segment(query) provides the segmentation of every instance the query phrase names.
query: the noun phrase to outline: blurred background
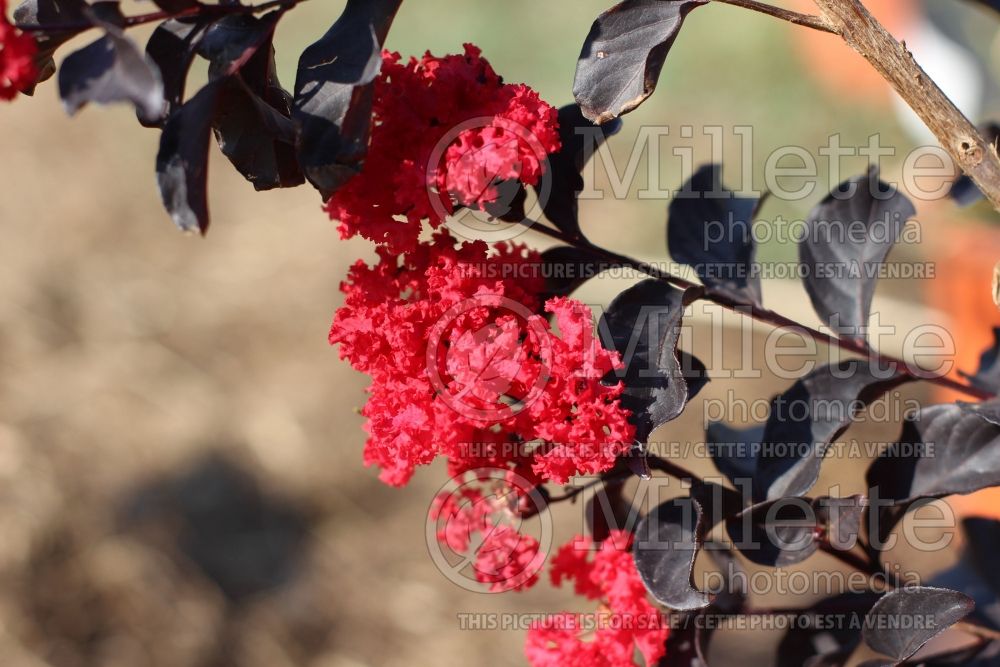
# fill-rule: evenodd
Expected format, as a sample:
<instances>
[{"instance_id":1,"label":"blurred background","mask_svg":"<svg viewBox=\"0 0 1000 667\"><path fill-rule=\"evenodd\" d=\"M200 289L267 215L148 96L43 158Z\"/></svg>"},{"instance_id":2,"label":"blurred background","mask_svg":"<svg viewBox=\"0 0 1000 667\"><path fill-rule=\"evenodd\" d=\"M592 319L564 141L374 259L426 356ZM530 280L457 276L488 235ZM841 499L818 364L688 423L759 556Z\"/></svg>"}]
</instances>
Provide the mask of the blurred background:
<instances>
[{"instance_id":1,"label":"blurred background","mask_svg":"<svg viewBox=\"0 0 1000 667\"><path fill-rule=\"evenodd\" d=\"M470 594L440 575L426 551L423 525L431 499L446 477L441 467L423 470L405 490L386 487L361 462L364 378L340 362L325 338L347 266L372 254L367 242L342 242L311 188L255 194L214 148L209 191L214 223L205 239L176 232L160 203L153 170L158 134L138 126L129 107L88 108L71 120L64 115L50 80L35 95L0 108L0 223L0 663L5 667L286 667L523 665L523 632L459 630L459 612L551 612L588 605L544 583L524 594ZM873 133L900 151L883 166L887 175L897 174L906 150L927 140L865 63L830 37L731 7L712 5L692 14L664 69L657 94L630 117L610 146L622 167L642 125L695 126L692 140L673 133L660 143L664 156L677 146L692 146L696 164L714 159L702 126L724 127L726 163L740 164L733 126L753 126L755 169L779 146L800 145L814 154L837 132L844 146L865 146ZM556 106L570 101L576 56L605 0L476 2L404 2L387 46L406 54L459 52L463 42L475 42L507 81L529 83ZM990 299L990 276L1000 253L1000 233L987 206L962 211L942 201L917 203L923 243L898 248L893 261L935 261L937 280L888 281L880 285L874 309L903 330L910 324L939 321L955 335L959 367L971 370L1000 318ZM998 16L957 0L883 0L870 5L977 121L1000 116ZM584 202L583 224L594 241L647 260L665 261L665 200L636 198L649 156L643 155L629 199ZM342 1L311 0L288 14L275 37L282 82L291 89L298 52L321 35L341 11ZM738 646L744 664L770 664L777 635L721 633L713 650L724 656ZM800 321L816 323L801 286L774 281L764 285L765 303ZM766 376L757 381L715 381L705 396L767 397L790 383ZM860 491L865 461L839 461L826 470L849 493ZM700 441L703 417L696 403L663 437ZM801 219L826 189L806 201L769 203L762 214ZM602 304L628 284L608 277L585 287L580 298ZM579 508L561 507L557 540L580 530ZM997 513L1000 502L984 497L966 501L961 511ZM794 247L774 243L761 250L765 260L793 259ZM680 163L664 161L661 187L680 185ZM844 161L845 176L862 172L868 161L860 157ZM897 424L871 426L880 438L893 438ZM922 399L950 399L919 386L911 392ZM806 567L832 567L818 554ZM149 2L125 4L148 12Z\"/></svg>"}]
</instances>

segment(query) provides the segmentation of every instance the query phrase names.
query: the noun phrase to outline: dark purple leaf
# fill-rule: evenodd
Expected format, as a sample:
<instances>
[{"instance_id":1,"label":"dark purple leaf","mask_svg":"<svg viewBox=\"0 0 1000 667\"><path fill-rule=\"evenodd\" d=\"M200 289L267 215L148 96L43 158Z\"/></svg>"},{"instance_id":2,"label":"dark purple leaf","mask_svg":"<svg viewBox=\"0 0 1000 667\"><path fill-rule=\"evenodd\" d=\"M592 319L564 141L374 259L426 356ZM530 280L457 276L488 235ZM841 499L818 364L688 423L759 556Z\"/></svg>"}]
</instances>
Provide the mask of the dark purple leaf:
<instances>
[{"instance_id":1,"label":"dark purple leaf","mask_svg":"<svg viewBox=\"0 0 1000 667\"><path fill-rule=\"evenodd\" d=\"M747 429L735 429L722 422L711 422L706 429L706 445L717 470L732 482L740 489L748 489L756 472L757 460L761 444L764 440L764 425L753 426Z\"/></svg>"},{"instance_id":2,"label":"dark purple leaf","mask_svg":"<svg viewBox=\"0 0 1000 667\"><path fill-rule=\"evenodd\" d=\"M527 192L524 186L520 181L510 179L497 182L493 185L498 193L496 199L488 202L483 202L483 209L491 218L509 222L519 222L526 219L525 203L527 198Z\"/></svg>"},{"instance_id":3,"label":"dark purple leaf","mask_svg":"<svg viewBox=\"0 0 1000 667\"><path fill-rule=\"evenodd\" d=\"M701 508L693 498L683 498L666 502L651 510L638 524L634 546L634 557L637 569L647 589L659 603L676 610L693 610L708 606L711 601L710 596L696 589L692 583L693 565L701 544L697 536L702 512Z\"/></svg>"},{"instance_id":4,"label":"dark purple leaf","mask_svg":"<svg viewBox=\"0 0 1000 667\"><path fill-rule=\"evenodd\" d=\"M36 27L52 25L90 24L86 13L90 9L84 0L23 0L15 8L12 13L14 21L20 26L29 27Z\"/></svg>"},{"instance_id":5,"label":"dark purple leaf","mask_svg":"<svg viewBox=\"0 0 1000 667\"><path fill-rule=\"evenodd\" d=\"M746 584L748 577L745 570L726 545L716 542L709 542L704 545L704 549L712 559L724 581L724 586L708 607L696 612L670 612L671 631L668 637L665 656L657 663L657 667L708 667L707 655L710 642L716 628L714 623L703 623L704 618L716 618L721 615L739 614L745 606L747 595Z\"/></svg>"},{"instance_id":6,"label":"dark purple leaf","mask_svg":"<svg viewBox=\"0 0 1000 667\"><path fill-rule=\"evenodd\" d=\"M241 78L228 79L222 90L213 122L213 127L217 141L223 153L243 176L259 191L282 187L293 187L303 183L304 179L297 162L294 140L294 128L289 118L266 102L257 94L249 89Z\"/></svg>"},{"instance_id":7,"label":"dark purple leaf","mask_svg":"<svg viewBox=\"0 0 1000 667\"><path fill-rule=\"evenodd\" d=\"M602 124L634 109L650 96L654 90L666 57L682 26L685 17L691 10L704 4L708 0L627 0L602 13L594 22L583 46L577 65L573 93L585 117L595 123Z\"/></svg>"},{"instance_id":8,"label":"dark purple leaf","mask_svg":"<svg viewBox=\"0 0 1000 667\"><path fill-rule=\"evenodd\" d=\"M833 365L822 366L794 384L790 389L772 400L770 416L762 432L759 427L742 432L713 424L706 436L717 468L740 488L747 488L748 478L752 497L756 502L805 495L818 479L822 462L830 444L846 430L861 409L891 389L913 379L909 376L875 372L867 361L849 360Z\"/></svg>"},{"instance_id":9,"label":"dark purple leaf","mask_svg":"<svg viewBox=\"0 0 1000 667\"><path fill-rule=\"evenodd\" d=\"M294 150L295 130L290 118L291 100L277 81L271 37L280 12L274 12L261 18L242 15L226 17L206 29L204 37L196 43L200 52L210 60L211 82L170 116L164 128L157 160L157 175L164 204L176 224L185 231L196 230L205 233L209 225L207 198L207 174L208 146L213 130L222 151L242 175L259 190L297 185L303 182Z\"/></svg>"},{"instance_id":10,"label":"dark purple leaf","mask_svg":"<svg viewBox=\"0 0 1000 667\"><path fill-rule=\"evenodd\" d=\"M240 70L265 44L269 46L278 20L283 12L275 11L260 18L244 13L227 15L211 24L197 44L198 54L210 61L210 74L212 78L228 76Z\"/></svg>"},{"instance_id":11,"label":"dark purple leaf","mask_svg":"<svg viewBox=\"0 0 1000 667\"><path fill-rule=\"evenodd\" d=\"M927 642L969 614L974 608L974 600L961 593L945 589L926 587L900 588L888 593L873 606L866 616L863 638L870 648L897 661L905 660L914 654Z\"/></svg>"},{"instance_id":12,"label":"dark purple leaf","mask_svg":"<svg viewBox=\"0 0 1000 667\"><path fill-rule=\"evenodd\" d=\"M381 53L382 45L401 0L349 0L343 14L321 39L307 48L300 57L296 82L293 117L299 128L299 160L307 178L326 198L359 171L367 150L370 133L373 98L373 83L381 67Z\"/></svg>"},{"instance_id":13,"label":"dark purple leaf","mask_svg":"<svg viewBox=\"0 0 1000 667\"><path fill-rule=\"evenodd\" d=\"M690 611L707 607L712 601L711 596L698 590L691 581L695 559L704 542L705 537L715 524L740 504L739 495L720 486L701 483L692 488L691 497L674 499L661 504L649 512L636 527L633 555L639 575L647 589L656 601L665 606L678 611Z\"/></svg>"},{"instance_id":14,"label":"dark purple leaf","mask_svg":"<svg viewBox=\"0 0 1000 667\"><path fill-rule=\"evenodd\" d=\"M620 121L609 122L599 126L595 125L585 118L577 104L571 104L560 108L558 117L561 146L559 152L549 155L547 169L542 184L547 179L550 185L547 196L543 188L536 187L545 216L559 229L574 238L583 238L579 225L577 196L584 186L581 171L594 150L606 139L619 131L622 125Z\"/></svg>"},{"instance_id":15,"label":"dark purple leaf","mask_svg":"<svg viewBox=\"0 0 1000 667\"><path fill-rule=\"evenodd\" d=\"M771 567L786 567L803 561L817 551L823 540L845 550L851 548L859 535L865 502L863 495L844 498L823 497L812 500L801 498L784 498L755 505L726 521L726 529L735 546L750 562Z\"/></svg>"},{"instance_id":16,"label":"dark purple leaf","mask_svg":"<svg viewBox=\"0 0 1000 667\"><path fill-rule=\"evenodd\" d=\"M24 0L15 7L12 14L15 22L20 26L31 27L50 25L84 24L89 23L86 13L88 6L84 0Z\"/></svg>"},{"instance_id":17,"label":"dark purple leaf","mask_svg":"<svg viewBox=\"0 0 1000 667\"><path fill-rule=\"evenodd\" d=\"M800 262L805 270L804 283L813 305L821 320L842 335L864 339L879 269L902 233L905 224L916 212L906 195L880 181L876 169L869 173L844 182L811 212L807 221L804 238L799 243Z\"/></svg>"},{"instance_id":18,"label":"dark purple leaf","mask_svg":"<svg viewBox=\"0 0 1000 667\"><path fill-rule=\"evenodd\" d=\"M294 126L291 120L291 97L279 84L275 67L274 52L269 35L241 67L239 75L224 87L213 123L216 138L222 151L241 174L259 190L298 186L305 180L297 161Z\"/></svg>"},{"instance_id":19,"label":"dark purple leaf","mask_svg":"<svg viewBox=\"0 0 1000 667\"><path fill-rule=\"evenodd\" d=\"M204 234L209 225L209 214L207 202L207 173L208 153L212 123L222 90L229 82L225 79L219 79L208 84L176 111L168 120L162 133L156 167L158 183L165 207L178 227L185 231L199 231Z\"/></svg>"},{"instance_id":20,"label":"dark purple leaf","mask_svg":"<svg viewBox=\"0 0 1000 667\"><path fill-rule=\"evenodd\" d=\"M747 571L735 554L731 546L720 542L713 541L705 543L704 548L721 576L723 581L722 589L717 594L712 604L712 609L729 614L739 613L745 606L750 592L748 587L749 577Z\"/></svg>"},{"instance_id":21,"label":"dark purple leaf","mask_svg":"<svg viewBox=\"0 0 1000 667\"><path fill-rule=\"evenodd\" d=\"M135 105L139 113L148 118L157 117L164 107L163 86L158 69L120 29L110 24L104 24L105 35L89 45L67 56L60 67L58 78L60 96L68 113L73 114L90 102L101 104L129 101Z\"/></svg>"},{"instance_id":22,"label":"dark purple leaf","mask_svg":"<svg viewBox=\"0 0 1000 667\"><path fill-rule=\"evenodd\" d=\"M927 581L927 585L959 591L974 599L976 606L973 617L980 619L987 625L996 626L1000 609L996 593L981 571L980 564L970 555L972 550L967 544L958 561L946 569L936 573ZM987 561L983 563L987 572L995 578L995 567L992 561L993 554L987 554ZM968 538L968 533L965 526L967 520L963 520L963 534ZM976 519L983 521L993 521L986 519Z\"/></svg>"},{"instance_id":23,"label":"dark purple leaf","mask_svg":"<svg viewBox=\"0 0 1000 667\"><path fill-rule=\"evenodd\" d=\"M772 500L787 496L801 496L808 492L818 479L822 462L829 445L845 431L862 408L892 389L912 380L910 376L883 373L873 369L868 361L850 360L819 368L800 380L772 404L772 412L765 427L765 442L771 445L779 443L786 447L768 447L758 459L756 484L766 491L766 498ZM802 445L802 447L790 447L786 445Z\"/></svg>"},{"instance_id":24,"label":"dark purple leaf","mask_svg":"<svg viewBox=\"0 0 1000 667\"><path fill-rule=\"evenodd\" d=\"M668 247L674 260L692 267L706 286L731 293L739 299L757 304L761 303L760 280L755 270L755 245L752 234L753 217L759 199L741 198L721 186L721 165L708 164L697 171L670 203L668 214Z\"/></svg>"},{"instance_id":25,"label":"dark purple leaf","mask_svg":"<svg viewBox=\"0 0 1000 667\"><path fill-rule=\"evenodd\" d=\"M861 534L863 521L868 502L868 498L860 494L847 497L837 498L825 498L818 501L816 505L817 515L824 534L826 542L836 549L847 550L853 547Z\"/></svg>"},{"instance_id":26,"label":"dark purple leaf","mask_svg":"<svg viewBox=\"0 0 1000 667\"><path fill-rule=\"evenodd\" d=\"M770 567L787 567L801 562L816 552L819 546L819 527L816 521L816 515L810 502L800 498L786 498L759 504L726 521L726 529L735 547L752 562Z\"/></svg>"},{"instance_id":27,"label":"dark purple leaf","mask_svg":"<svg viewBox=\"0 0 1000 667\"><path fill-rule=\"evenodd\" d=\"M142 112L138 113L140 122L147 127L159 127L182 104L185 91L187 76L194 58L197 41L207 24L204 20L194 19L171 20L163 21L155 30L146 45L146 56L156 65L160 72L164 89L164 107L161 112L151 117L144 116Z\"/></svg>"},{"instance_id":28,"label":"dark purple leaf","mask_svg":"<svg viewBox=\"0 0 1000 667\"><path fill-rule=\"evenodd\" d=\"M867 474L868 487L881 498L905 505L924 498L936 498L954 494L966 494L985 488L1000 485L1000 428L977 414L964 410L956 403L924 407L916 417L905 422L898 446L891 447L872 463Z\"/></svg>"},{"instance_id":29,"label":"dark purple leaf","mask_svg":"<svg viewBox=\"0 0 1000 667\"><path fill-rule=\"evenodd\" d=\"M994 596L994 605L996 602L995 596L1000 594L1000 573L995 564L997 555L1000 551L1000 522L992 519L976 517L970 517L962 521L963 532L965 536L970 560L975 570L979 575L989 586Z\"/></svg>"},{"instance_id":30,"label":"dark purple leaf","mask_svg":"<svg viewBox=\"0 0 1000 667\"><path fill-rule=\"evenodd\" d=\"M791 667L844 665L861 639L860 632L864 616L881 596L875 593L845 593L820 601L808 609L808 613L799 618L805 621L815 619L821 622L803 627L797 624L784 635L776 650L776 667Z\"/></svg>"},{"instance_id":31,"label":"dark purple leaf","mask_svg":"<svg viewBox=\"0 0 1000 667\"><path fill-rule=\"evenodd\" d=\"M600 330L605 348L619 351L625 367L609 374L605 381L612 382L622 381L626 386L620 402L632 412L630 419L636 427L636 440L644 443L654 429L678 417L682 412L689 398L688 384L685 375L698 376L697 368L683 368L676 348L685 307L685 292L657 280L650 279L636 285L617 296L602 316Z\"/></svg>"},{"instance_id":32,"label":"dark purple leaf","mask_svg":"<svg viewBox=\"0 0 1000 667\"><path fill-rule=\"evenodd\" d=\"M87 7L83 0L24 0L13 10L13 20L20 26L67 25L90 24L85 11ZM50 33L35 30L31 32L38 46L34 60L38 72L37 83L49 79L56 71L53 55L57 48L84 30L56 30ZM27 93L34 93L32 88Z\"/></svg>"},{"instance_id":33,"label":"dark purple leaf","mask_svg":"<svg viewBox=\"0 0 1000 667\"><path fill-rule=\"evenodd\" d=\"M90 3L89 7L84 12L94 26L107 28L109 24L120 29L125 29L125 16L122 12L119 0L99 0Z\"/></svg>"},{"instance_id":34,"label":"dark purple leaf","mask_svg":"<svg viewBox=\"0 0 1000 667\"><path fill-rule=\"evenodd\" d=\"M650 403L663 399L669 402L673 400L673 391L668 378L664 378L657 386L650 387L642 386L626 388L619 402L631 412L630 420L636 427L635 441L626 457L626 461L632 471L644 480L652 477L647 459L648 451L646 447L650 432L660 425L658 410L651 407ZM699 359L683 351L677 351L682 376L687 386L686 402L690 402L710 381L707 369ZM612 373L604 381L615 381Z\"/></svg>"},{"instance_id":35,"label":"dark purple leaf","mask_svg":"<svg viewBox=\"0 0 1000 667\"><path fill-rule=\"evenodd\" d=\"M928 583L933 586L959 591L973 599L976 606L970 617L971 621L996 630L1000 621L1000 602L997 595L1000 576L995 565L996 550L1000 545L1000 522L983 518L964 519L962 524L966 547L959 561L947 569L936 574ZM964 667L1000 667L1000 642L992 641L940 655L927 662L927 667L940 667L960 665Z\"/></svg>"},{"instance_id":36,"label":"dark purple leaf","mask_svg":"<svg viewBox=\"0 0 1000 667\"><path fill-rule=\"evenodd\" d=\"M1000 426L1000 399L994 399L992 400L979 403L971 403L960 401L957 404L964 410L969 413L975 414L993 425Z\"/></svg>"}]
</instances>

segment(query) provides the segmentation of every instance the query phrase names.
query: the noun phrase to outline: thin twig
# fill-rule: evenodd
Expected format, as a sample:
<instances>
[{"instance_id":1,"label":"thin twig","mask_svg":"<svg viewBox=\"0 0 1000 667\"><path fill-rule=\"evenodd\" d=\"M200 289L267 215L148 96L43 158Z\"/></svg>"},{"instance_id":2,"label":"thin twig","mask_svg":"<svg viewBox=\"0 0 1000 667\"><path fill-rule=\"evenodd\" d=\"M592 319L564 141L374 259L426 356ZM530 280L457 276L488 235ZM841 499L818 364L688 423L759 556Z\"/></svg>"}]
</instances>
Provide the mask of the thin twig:
<instances>
[{"instance_id":1,"label":"thin twig","mask_svg":"<svg viewBox=\"0 0 1000 667\"><path fill-rule=\"evenodd\" d=\"M699 290L695 300L708 301L757 321L781 329L800 333L816 341L863 357L882 368L892 369L915 379L924 381L959 392L980 400L988 400L996 397L992 393L947 377L927 375L920 369L913 370L906 361L874 350L862 341L849 338L841 338L799 323L787 317L761 306L742 301L725 292L710 289L641 261L604 249L578 237L574 237L536 222L524 221L533 230L574 247L600 256L611 262L628 267L684 290L695 288Z\"/></svg>"},{"instance_id":2,"label":"thin twig","mask_svg":"<svg viewBox=\"0 0 1000 667\"><path fill-rule=\"evenodd\" d=\"M828 554L844 564L856 570L864 573L873 577L882 577L883 583L891 589L892 585L884 579L884 572L872 563L855 552L836 548L828 542L822 542L819 547L823 552Z\"/></svg>"},{"instance_id":3,"label":"thin twig","mask_svg":"<svg viewBox=\"0 0 1000 667\"><path fill-rule=\"evenodd\" d=\"M736 6L772 16L791 23L808 27L828 33L837 34L837 29L823 17L805 14L785 9L754 0L714 0L714 1Z\"/></svg>"}]
</instances>

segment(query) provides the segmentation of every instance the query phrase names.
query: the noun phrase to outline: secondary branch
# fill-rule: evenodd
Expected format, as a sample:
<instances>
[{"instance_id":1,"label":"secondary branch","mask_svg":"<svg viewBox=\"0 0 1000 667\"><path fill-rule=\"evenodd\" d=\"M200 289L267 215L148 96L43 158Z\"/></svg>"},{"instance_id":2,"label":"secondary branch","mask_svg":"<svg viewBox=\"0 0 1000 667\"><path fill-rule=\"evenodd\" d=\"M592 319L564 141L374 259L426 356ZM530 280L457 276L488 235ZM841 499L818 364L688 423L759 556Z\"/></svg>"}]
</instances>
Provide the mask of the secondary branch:
<instances>
[{"instance_id":1,"label":"secondary branch","mask_svg":"<svg viewBox=\"0 0 1000 667\"><path fill-rule=\"evenodd\" d=\"M821 31L836 34L836 30L825 18L801 13L788 10L755 0L714 0L722 3L740 7L778 18L794 24L809 27Z\"/></svg>"},{"instance_id":2,"label":"secondary branch","mask_svg":"<svg viewBox=\"0 0 1000 667\"><path fill-rule=\"evenodd\" d=\"M899 42L873 17L860 0L815 0L825 19L848 45L864 57L892 86L929 128L958 165L975 183L996 209L1000 211L1000 159L996 146L987 142L976 128L952 102L919 65L904 43Z\"/></svg>"},{"instance_id":3,"label":"secondary branch","mask_svg":"<svg viewBox=\"0 0 1000 667\"><path fill-rule=\"evenodd\" d=\"M585 240L568 235L539 223L524 221L535 231L582 250L592 253L620 266L625 266L684 290L695 288L701 290L696 299L708 301L749 318L783 330L796 331L812 339L865 358L886 368L890 368L914 378L956 391L981 400L988 400L996 397L992 393L944 376L928 375L918 370L912 369L906 361L875 351L862 341L838 337L799 323L785 316L758 305L738 300L728 293L710 289L691 281L648 264L597 246Z\"/></svg>"}]
</instances>

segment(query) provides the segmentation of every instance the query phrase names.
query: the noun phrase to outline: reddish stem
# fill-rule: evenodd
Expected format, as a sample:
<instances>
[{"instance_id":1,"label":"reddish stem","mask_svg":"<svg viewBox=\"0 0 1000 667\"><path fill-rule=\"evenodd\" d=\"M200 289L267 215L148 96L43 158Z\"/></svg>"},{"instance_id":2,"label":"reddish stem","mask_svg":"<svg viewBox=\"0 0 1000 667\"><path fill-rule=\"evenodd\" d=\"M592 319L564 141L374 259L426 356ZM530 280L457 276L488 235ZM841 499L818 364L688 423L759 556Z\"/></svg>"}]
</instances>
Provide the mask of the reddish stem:
<instances>
[{"instance_id":1,"label":"reddish stem","mask_svg":"<svg viewBox=\"0 0 1000 667\"><path fill-rule=\"evenodd\" d=\"M579 237L575 237L537 223L525 221L532 230L577 248L603 257L608 260L635 270L684 290L695 288L700 291L696 299L708 301L752 319L781 329L799 332L814 340L863 357L885 368L892 368L917 380L921 380L962 393L980 400L988 400L996 397L992 393L945 376L929 376L919 369L914 371L906 361L874 350L861 340L848 338L840 338L799 323L785 316L758 305L740 300L727 293L711 289L648 264L597 246Z\"/></svg>"}]
</instances>

